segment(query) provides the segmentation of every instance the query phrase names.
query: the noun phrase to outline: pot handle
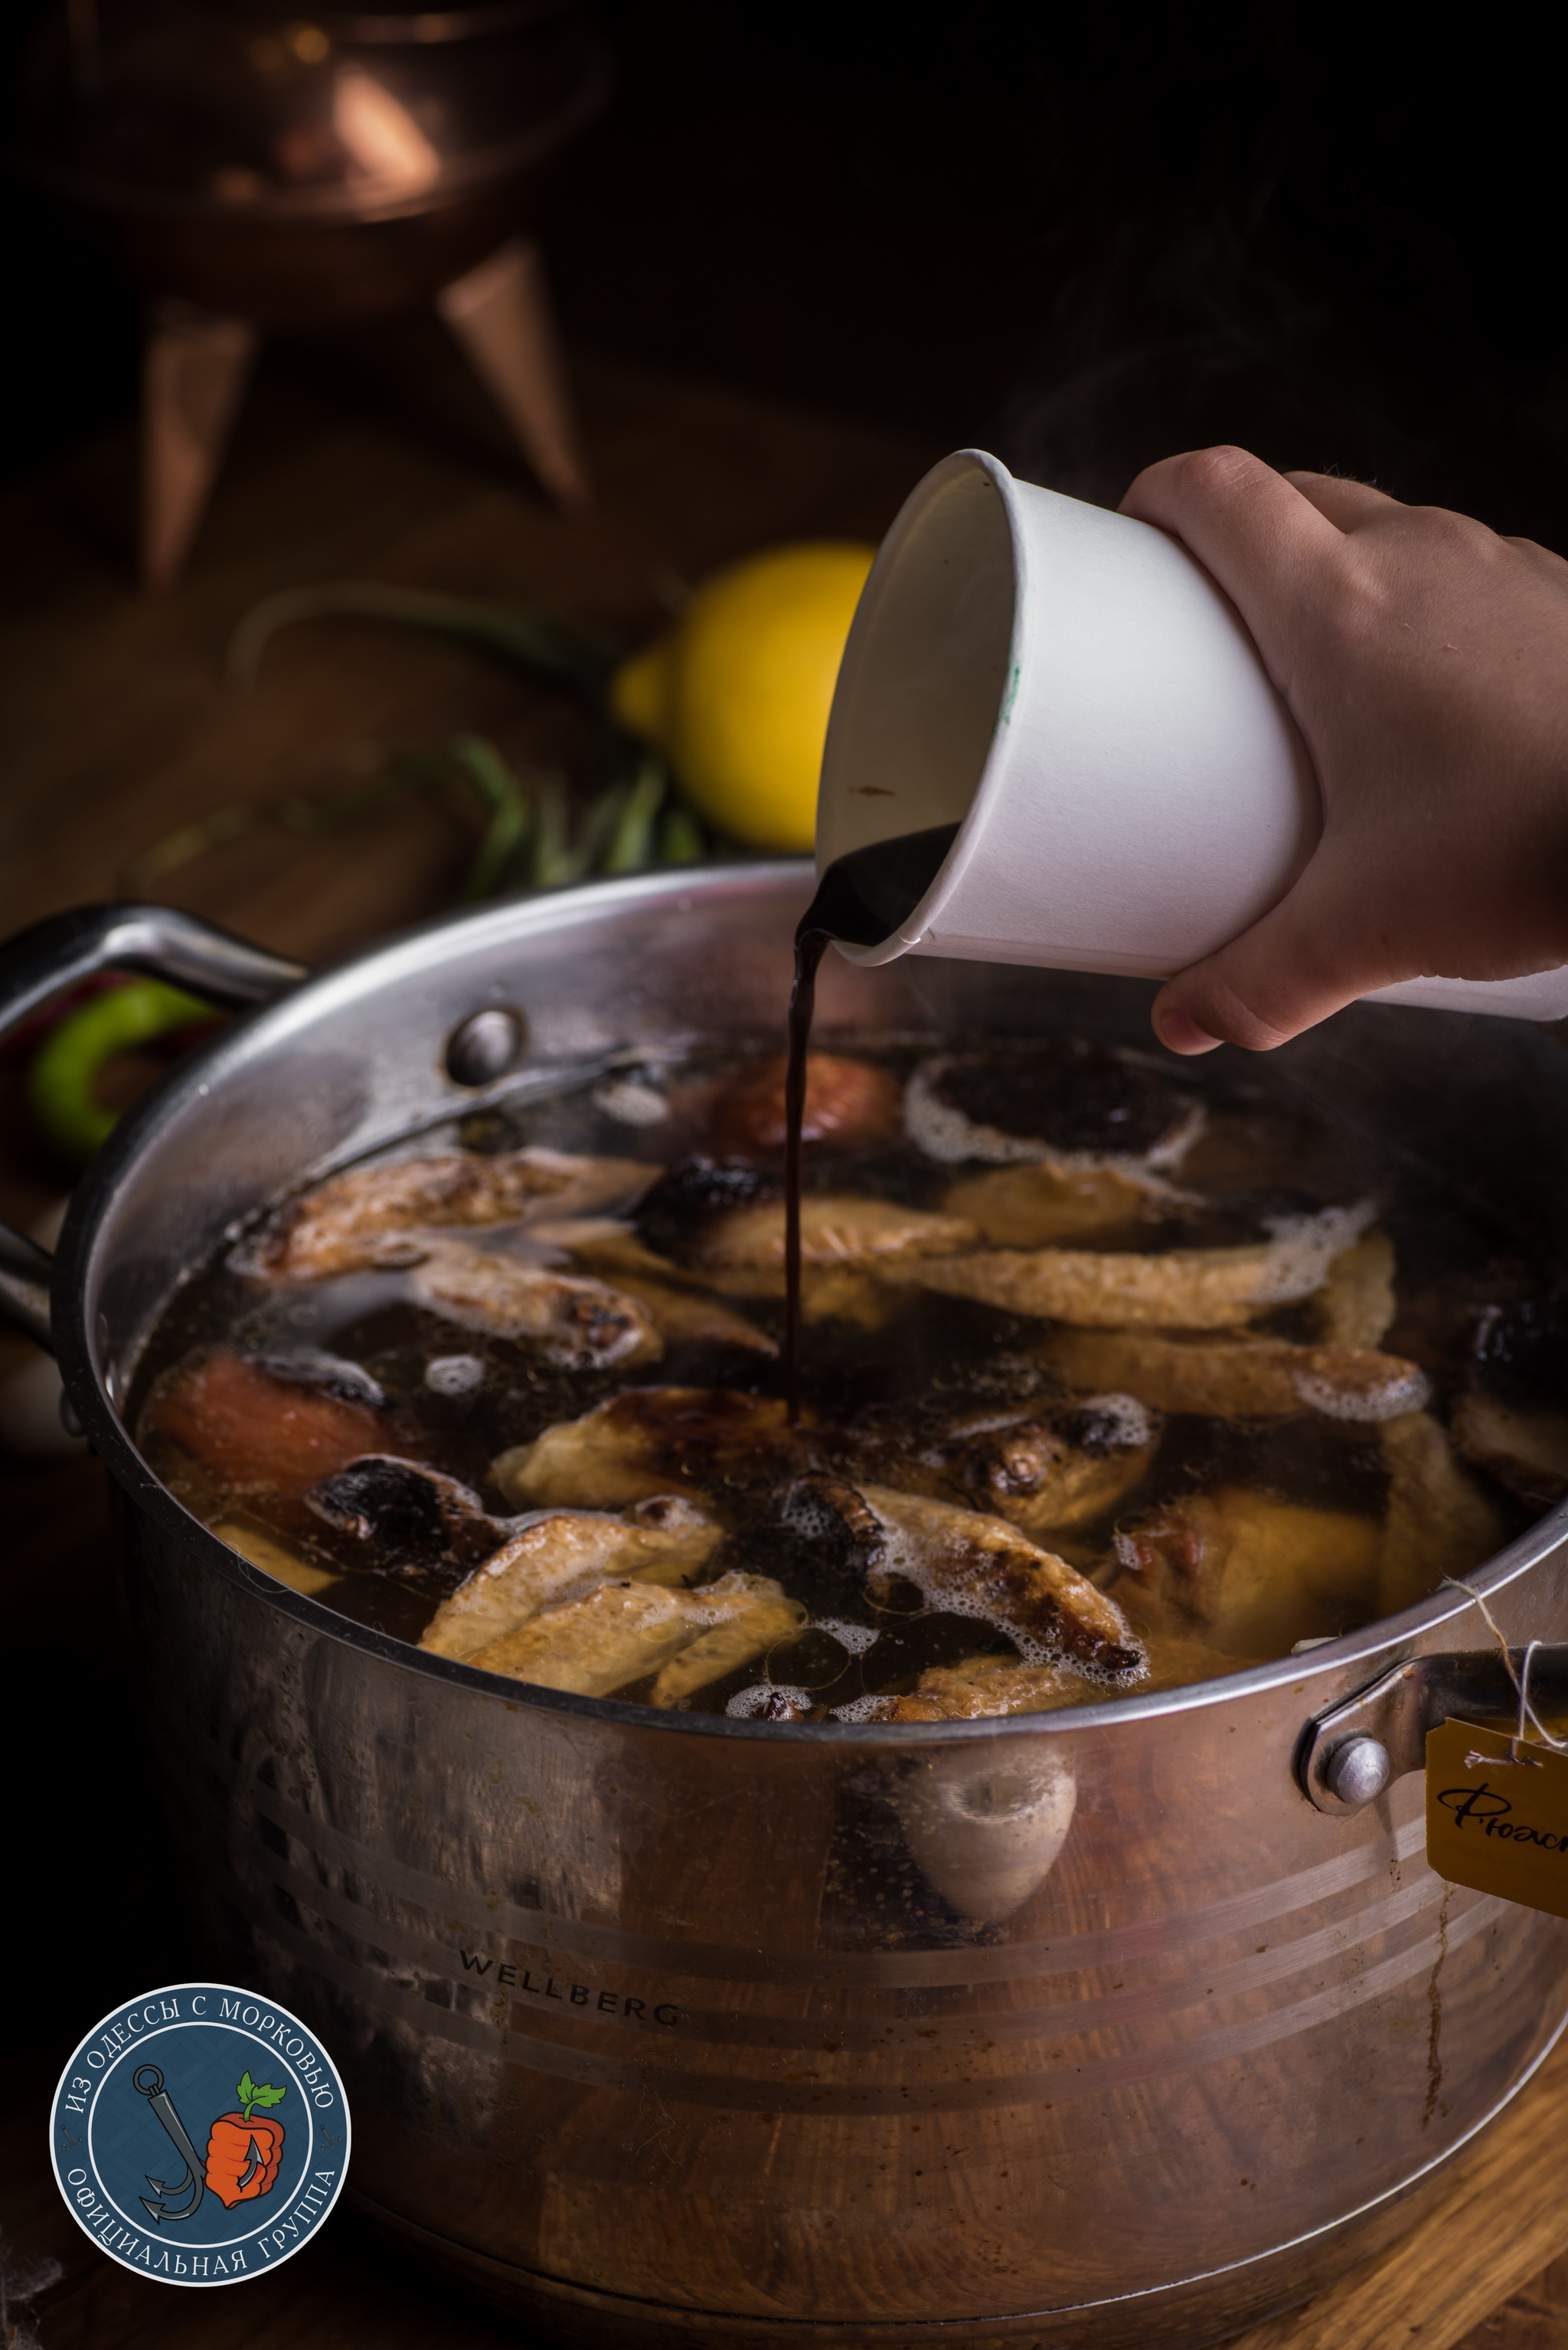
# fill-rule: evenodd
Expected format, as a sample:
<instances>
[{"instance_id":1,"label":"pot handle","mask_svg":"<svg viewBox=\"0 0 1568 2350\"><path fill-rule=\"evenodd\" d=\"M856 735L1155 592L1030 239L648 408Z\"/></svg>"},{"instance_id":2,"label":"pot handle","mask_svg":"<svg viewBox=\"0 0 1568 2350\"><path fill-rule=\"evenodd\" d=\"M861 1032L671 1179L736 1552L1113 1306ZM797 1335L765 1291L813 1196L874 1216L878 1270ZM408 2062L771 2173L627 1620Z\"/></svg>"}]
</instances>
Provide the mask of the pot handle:
<instances>
[{"instance_id":1,"label":"pot handle","mask_svg":"<svg viewBox=\"0 0 1568 2350\"><path fill-rule=\"evenodd\" d=\"M1568 1643L1532 1643L1525 1648L1456 1652L1404 1659L1364 1690L1306 1724L1296 1757L1297 1778L1306 1797L1322 1812L1343 1816L1361 1810L1397 1778L1425 1768L1427 1732L1451 1716L1499 1719L1517 1716L1524 1675L1532 1706L1552 1715L1568 1711Z\"/></svg>"},{"instance_id":2,"label":"pot handle","mask_svg":"<svg viewBox=\"0 0 1568 2350\"><path fill-rule=\"evenodd\" d=\"M187 989L225 1009L240 1010L268 1003L307 977L307 967L265 951L182 911L153 905L112 904L77 909L47 918L0 944L0 1034L20 1023L54 995L108 967L142 972ZM51 1347L49 1287L53 1261L47 1251L0 1222L0 1316L45 1347Z\"/></svg>"}]
</instances>

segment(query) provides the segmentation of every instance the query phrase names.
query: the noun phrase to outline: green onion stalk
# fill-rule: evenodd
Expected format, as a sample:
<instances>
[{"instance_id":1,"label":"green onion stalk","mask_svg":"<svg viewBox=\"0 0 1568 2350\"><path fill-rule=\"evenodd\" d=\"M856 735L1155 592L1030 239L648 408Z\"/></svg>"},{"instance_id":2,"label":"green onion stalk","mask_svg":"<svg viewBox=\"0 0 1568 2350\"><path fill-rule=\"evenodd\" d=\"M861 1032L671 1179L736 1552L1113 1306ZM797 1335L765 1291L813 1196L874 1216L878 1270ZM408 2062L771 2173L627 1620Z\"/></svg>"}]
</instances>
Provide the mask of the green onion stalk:
<instances>
[{"instance_id":1,"label":"green onion stalk","mask_svg":"<svg viewBox=\"0 0 1568 2350\"><path fill-rule=\"evenodd\" d=\"M369 784L337 792L226 806L153 843L127 870L128 886L142 893L195 858L260 827L309 835L362 823L411 790L457 787L480 820L480 844L457 894L462 904L514 891L563 886L595 874L630 874L656 867L696 863L713 852L706 828L680 795L667 764L613 725L607 715L607 690L621 648L518 604L425 592L377 582L342 582L285 591L264 599L242 619L231 642L226 670L231 683L241 690L254 686L266 645L284 628L321 619L362 618L434 631L488 652L581 699L601 718L607 740L601 786L580 809L563 773L548 766L515 770L493 741L461 733L436 751L395 759Z\"/></svg>"}]
</instances>

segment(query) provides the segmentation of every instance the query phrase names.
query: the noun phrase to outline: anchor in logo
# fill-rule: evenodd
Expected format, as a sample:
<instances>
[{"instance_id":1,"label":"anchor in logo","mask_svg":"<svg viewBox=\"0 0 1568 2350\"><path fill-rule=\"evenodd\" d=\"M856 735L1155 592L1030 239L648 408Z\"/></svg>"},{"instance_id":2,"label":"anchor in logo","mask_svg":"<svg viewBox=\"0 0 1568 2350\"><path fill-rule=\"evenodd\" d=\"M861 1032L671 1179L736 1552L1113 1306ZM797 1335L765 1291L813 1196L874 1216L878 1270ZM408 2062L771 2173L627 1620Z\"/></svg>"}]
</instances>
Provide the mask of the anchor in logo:
<instances>
[{"instance_id":1,"label":"anchor in logo","mask_svg":"<svg viewBox=\"0 0 1568 2350\"><path fill-rule=\"evenodd\" d=\"M212 2124L205 2158L199 2155L165 2085L160 2067L150 2064L139 2067L132 2076L132 2086L145 2098L184 2162L184 2175L171 2184L149 2174L146 2180L157 2199L139 2199L156 2224L192 2218L208 2187L227 2208L269 2192L279 2172L285 2133L282 2123L270 2118L254 2119L254 2108L277 2105L286 2094L286 2087L253 2085L247 2070L237 2089L242 2110L220 2116Z\"/></svg>"},{"instance_id":2,"label":"anchor in logo","mask_svg":"<svg viewBox=\"0 0 1568 2350\"><path fill-rule=\"evenodd\" d=\"M159 2199L140 2199L155 2223L191 2218L205 2191L204 2164L195 2149L170 2095L164 2090L162 2072L156 2064L141 2064L132 2075L132 2086L145 2097L185 2164L184 2176L171 2184L149 2174L146 2181ZM189 2199L177 2209L173 2199L189 2188Z\"/></svg>"}]
</instances>

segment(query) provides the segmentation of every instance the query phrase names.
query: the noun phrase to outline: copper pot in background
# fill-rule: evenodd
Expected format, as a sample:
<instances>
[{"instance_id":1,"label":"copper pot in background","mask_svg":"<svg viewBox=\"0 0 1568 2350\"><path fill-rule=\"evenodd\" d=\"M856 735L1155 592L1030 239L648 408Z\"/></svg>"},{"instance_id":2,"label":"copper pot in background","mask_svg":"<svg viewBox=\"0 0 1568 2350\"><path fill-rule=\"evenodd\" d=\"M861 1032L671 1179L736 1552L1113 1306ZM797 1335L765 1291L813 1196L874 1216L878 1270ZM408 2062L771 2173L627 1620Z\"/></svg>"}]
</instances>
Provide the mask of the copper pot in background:
<instances>
[{"instance_id":1,"label":"copper pot in background","mask_svg":"<svg viewBox=\"0 0 1568 2350\"><path fill-rule=\"evenodd\" d=\"M566 506L587 496L587 481L531 233L545 173L565 145L605 102L608 53L582 0L497 0L474 7L379 14L325 11L305 18L260 0L57 0L44 19L24 75L16 160L29 178L109 227L129 268L153 297L147 353L143 575L159 586L177 576L205 504L260 332L358 324L433 299L502 406L544 485Z\"/></svg>"}]
</instances>

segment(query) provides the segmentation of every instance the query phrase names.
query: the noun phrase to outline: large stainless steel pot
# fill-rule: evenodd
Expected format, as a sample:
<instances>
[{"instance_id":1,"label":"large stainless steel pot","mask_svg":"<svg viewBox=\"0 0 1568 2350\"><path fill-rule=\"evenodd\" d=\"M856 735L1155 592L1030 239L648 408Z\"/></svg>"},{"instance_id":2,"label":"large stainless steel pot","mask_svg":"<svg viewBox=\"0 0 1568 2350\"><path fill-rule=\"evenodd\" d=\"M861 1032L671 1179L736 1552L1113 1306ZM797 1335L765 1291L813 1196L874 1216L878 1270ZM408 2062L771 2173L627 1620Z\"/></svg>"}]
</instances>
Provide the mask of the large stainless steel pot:
<instances>
[{"instance_id":1,"label":"large stainless steel pot","mask_svg":"<svg viewBox=\"0 0 1568 2350\"><path fill-rule=\"evenodd\" d=\"M209 1960L296 2007L334 2048L355 2096L357 2196L431 2261L573 2344L900 2345L936 2340L1091 2346L1205 2344L1314 2288L1398 2232L1451 2157L1515 2094L1555 2039L1568 2004L1568 1926L1438 1882L1423 1861L1419 1717L1463 1682L1483 1696L1484 1661L1387 1674L1403 1660L1485 1648L1476 1607L1455 1590L1324 1648L1203 1687L1033 1718L901 1727L768 1726L556 1696L407 1649L270 1582L190 1519L148 1471L119 1416L140 1349L171 1290L234 1223L288 1183L483 1099L447 1074L447 1040L480 1007L507 1003L526 1015L527 1055L494 1093L681 1033L774 1031L805 872L792 865L606 884L444 920L304 983L222 1035L118 1131L78 1189L52 1277L53 1331L74 1408L126 1493L133 1617ZM1434 1162L1528 1248L1556 1256L1568 1148L1568 1067L1553 1035L1490 1020L1363 1006L1245 1072L1268 1090L1324 1106L1350 1140ZM1075 1030L1142 1040L1148 992L1138 983L925 962L867 974L832 960L823 988L828 1021ZM294 970L175 917L121 910L46 924L0 955L6 1016L95 962L136 963L240 1003L296 980ZM1560 1510L1476 1577L1511 1639L1568 1638ZM40 1321L48 1266L17 1242L5 1257L11 1312Z\"/></svg>"}]
</instances>

